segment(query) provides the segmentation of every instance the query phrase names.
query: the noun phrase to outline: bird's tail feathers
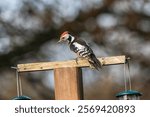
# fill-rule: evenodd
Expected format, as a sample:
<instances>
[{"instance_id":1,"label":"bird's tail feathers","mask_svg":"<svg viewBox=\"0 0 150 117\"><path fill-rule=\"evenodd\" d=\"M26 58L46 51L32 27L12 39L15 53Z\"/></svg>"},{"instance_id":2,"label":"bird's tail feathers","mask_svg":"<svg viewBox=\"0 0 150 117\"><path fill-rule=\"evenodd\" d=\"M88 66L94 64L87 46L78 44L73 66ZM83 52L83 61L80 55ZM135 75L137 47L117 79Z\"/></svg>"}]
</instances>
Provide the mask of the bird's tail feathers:
<instances>
[{"instance_id":1,"label":"bird's tail feathers","mask_svg":"<svg viewBox=\"0 0 150 117\"><path fill-rule=\"evenodd\" d=\"M98 70L100 70L102 66L100 62L93 53L92 55L91 53L90 59L88 60L91 65Z\"/></svg>"}]
</instances>

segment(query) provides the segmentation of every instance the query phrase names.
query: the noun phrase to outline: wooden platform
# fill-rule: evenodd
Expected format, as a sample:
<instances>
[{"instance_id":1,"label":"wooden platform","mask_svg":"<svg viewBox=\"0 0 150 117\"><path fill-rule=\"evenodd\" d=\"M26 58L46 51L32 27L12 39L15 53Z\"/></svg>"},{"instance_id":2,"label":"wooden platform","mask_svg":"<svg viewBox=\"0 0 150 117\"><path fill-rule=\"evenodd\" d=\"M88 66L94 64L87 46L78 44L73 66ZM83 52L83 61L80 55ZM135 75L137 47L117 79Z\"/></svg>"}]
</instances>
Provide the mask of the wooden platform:
<instances>
[{"instance_id":1,"label":"wooden platform","mask_svg":"<svg viewBox=\"0 0 150 117\"><path fill-rule=\"evenodd\" d=\"M82 76L82 70L79 68L88 67L89 65L90 64L86 61L88 60L79 60L77 65L76 60L68 60L70 61L65 61L47 62L30 63L22 64L18 64L17 67L18 72L32 72L48 70L54 70L55 89L55 99L60 100L79 100L84 99L83 87ZM98 58L100 62L101 62L103 66L112 65L123 64L126 62L126 58L123 54L122 56L118 56L106 57Z\"/></svg>"}]
</instances>

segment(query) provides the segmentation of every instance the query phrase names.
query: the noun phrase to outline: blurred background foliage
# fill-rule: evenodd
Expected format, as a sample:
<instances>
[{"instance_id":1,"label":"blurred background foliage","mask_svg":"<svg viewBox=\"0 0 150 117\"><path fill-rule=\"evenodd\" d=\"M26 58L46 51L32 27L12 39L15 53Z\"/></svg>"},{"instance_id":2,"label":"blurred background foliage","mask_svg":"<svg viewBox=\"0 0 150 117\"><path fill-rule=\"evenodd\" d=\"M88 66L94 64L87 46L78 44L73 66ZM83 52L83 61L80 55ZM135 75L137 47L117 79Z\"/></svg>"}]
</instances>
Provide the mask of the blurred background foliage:
<instances>
[{"instance_id":1,"label":"blurred background foliage","mask_svg":"<svg viewBox=\"0 0 150 117\"><path fill-rule=\"evenodd\" d=\"M27 63L47 61L54 61L74 59L75 55L70 51L66 44L58 44L56 43L59 39L60 34L64 31L68 30L73 34L87 41L98 57L107 56L123 55L124 54L131 57L131 72L132 88L143 93L142 99L150 99L150 95L149 91L150 87L150 25L150 0L7 0L3 1L0 1L0 99L12 99L16 94L16 86L15 71L9 67L14 66L20 63ZM105 67L99 72L91 70L88 68L83 68L84 96L85 99L116 99L114 95L123 90L124 90L123 71L123 65L117 65L115 66L109 66ZM53 71L46 71L42 72L26 73L21 73L23 88L23 94L29 96L33 99L54 99L54 88Z\"/></svg>"}]
</instances>

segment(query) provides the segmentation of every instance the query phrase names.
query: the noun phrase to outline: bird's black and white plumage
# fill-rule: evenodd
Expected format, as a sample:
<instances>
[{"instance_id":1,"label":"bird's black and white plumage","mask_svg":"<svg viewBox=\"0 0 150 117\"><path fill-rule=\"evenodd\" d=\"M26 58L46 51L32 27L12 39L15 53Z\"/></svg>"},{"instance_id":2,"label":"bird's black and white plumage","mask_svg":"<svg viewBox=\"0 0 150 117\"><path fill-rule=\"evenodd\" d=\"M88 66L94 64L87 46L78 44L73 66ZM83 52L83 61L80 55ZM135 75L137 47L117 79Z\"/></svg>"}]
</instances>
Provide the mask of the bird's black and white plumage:
<instances>
[{"instance_id":1,"label":"bird's black and white plumage","mask_svg":"<svg viewBox=\"0 0 150 117\"><path fill-rule=\"evenodd\" d=\"M76 60L79 58L82 58L87 59L90 64L91 67L93 68L93 67L97 69L98 70L100 69L102 65L101 64L97 58L96 57L93 51L85 41L78 39L73 36L67 31L65 31L65 32L61 34L59 42L64 41L68 41L68 44L71 50L77 54L78 58Z\"/></svg>"}]
</instances>

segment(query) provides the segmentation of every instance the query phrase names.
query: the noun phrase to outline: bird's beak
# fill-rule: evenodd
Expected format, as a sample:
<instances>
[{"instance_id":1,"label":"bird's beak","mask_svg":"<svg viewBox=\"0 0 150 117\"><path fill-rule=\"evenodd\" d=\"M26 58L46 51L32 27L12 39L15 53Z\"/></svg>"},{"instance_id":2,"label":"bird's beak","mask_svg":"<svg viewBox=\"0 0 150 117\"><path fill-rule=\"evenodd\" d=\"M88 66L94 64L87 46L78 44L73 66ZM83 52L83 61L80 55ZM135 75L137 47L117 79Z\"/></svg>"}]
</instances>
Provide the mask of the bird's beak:
<instances>
[{"instance_id":1,"label":"bird's beak","mask_svg":"<svg viewBox=\"0 0 150 117\"><path fill-rule=\"evenodd\" d=\"M56 43L58 43L62 42L62 40L60 40Z\"/></svg>"}]
</instances>

